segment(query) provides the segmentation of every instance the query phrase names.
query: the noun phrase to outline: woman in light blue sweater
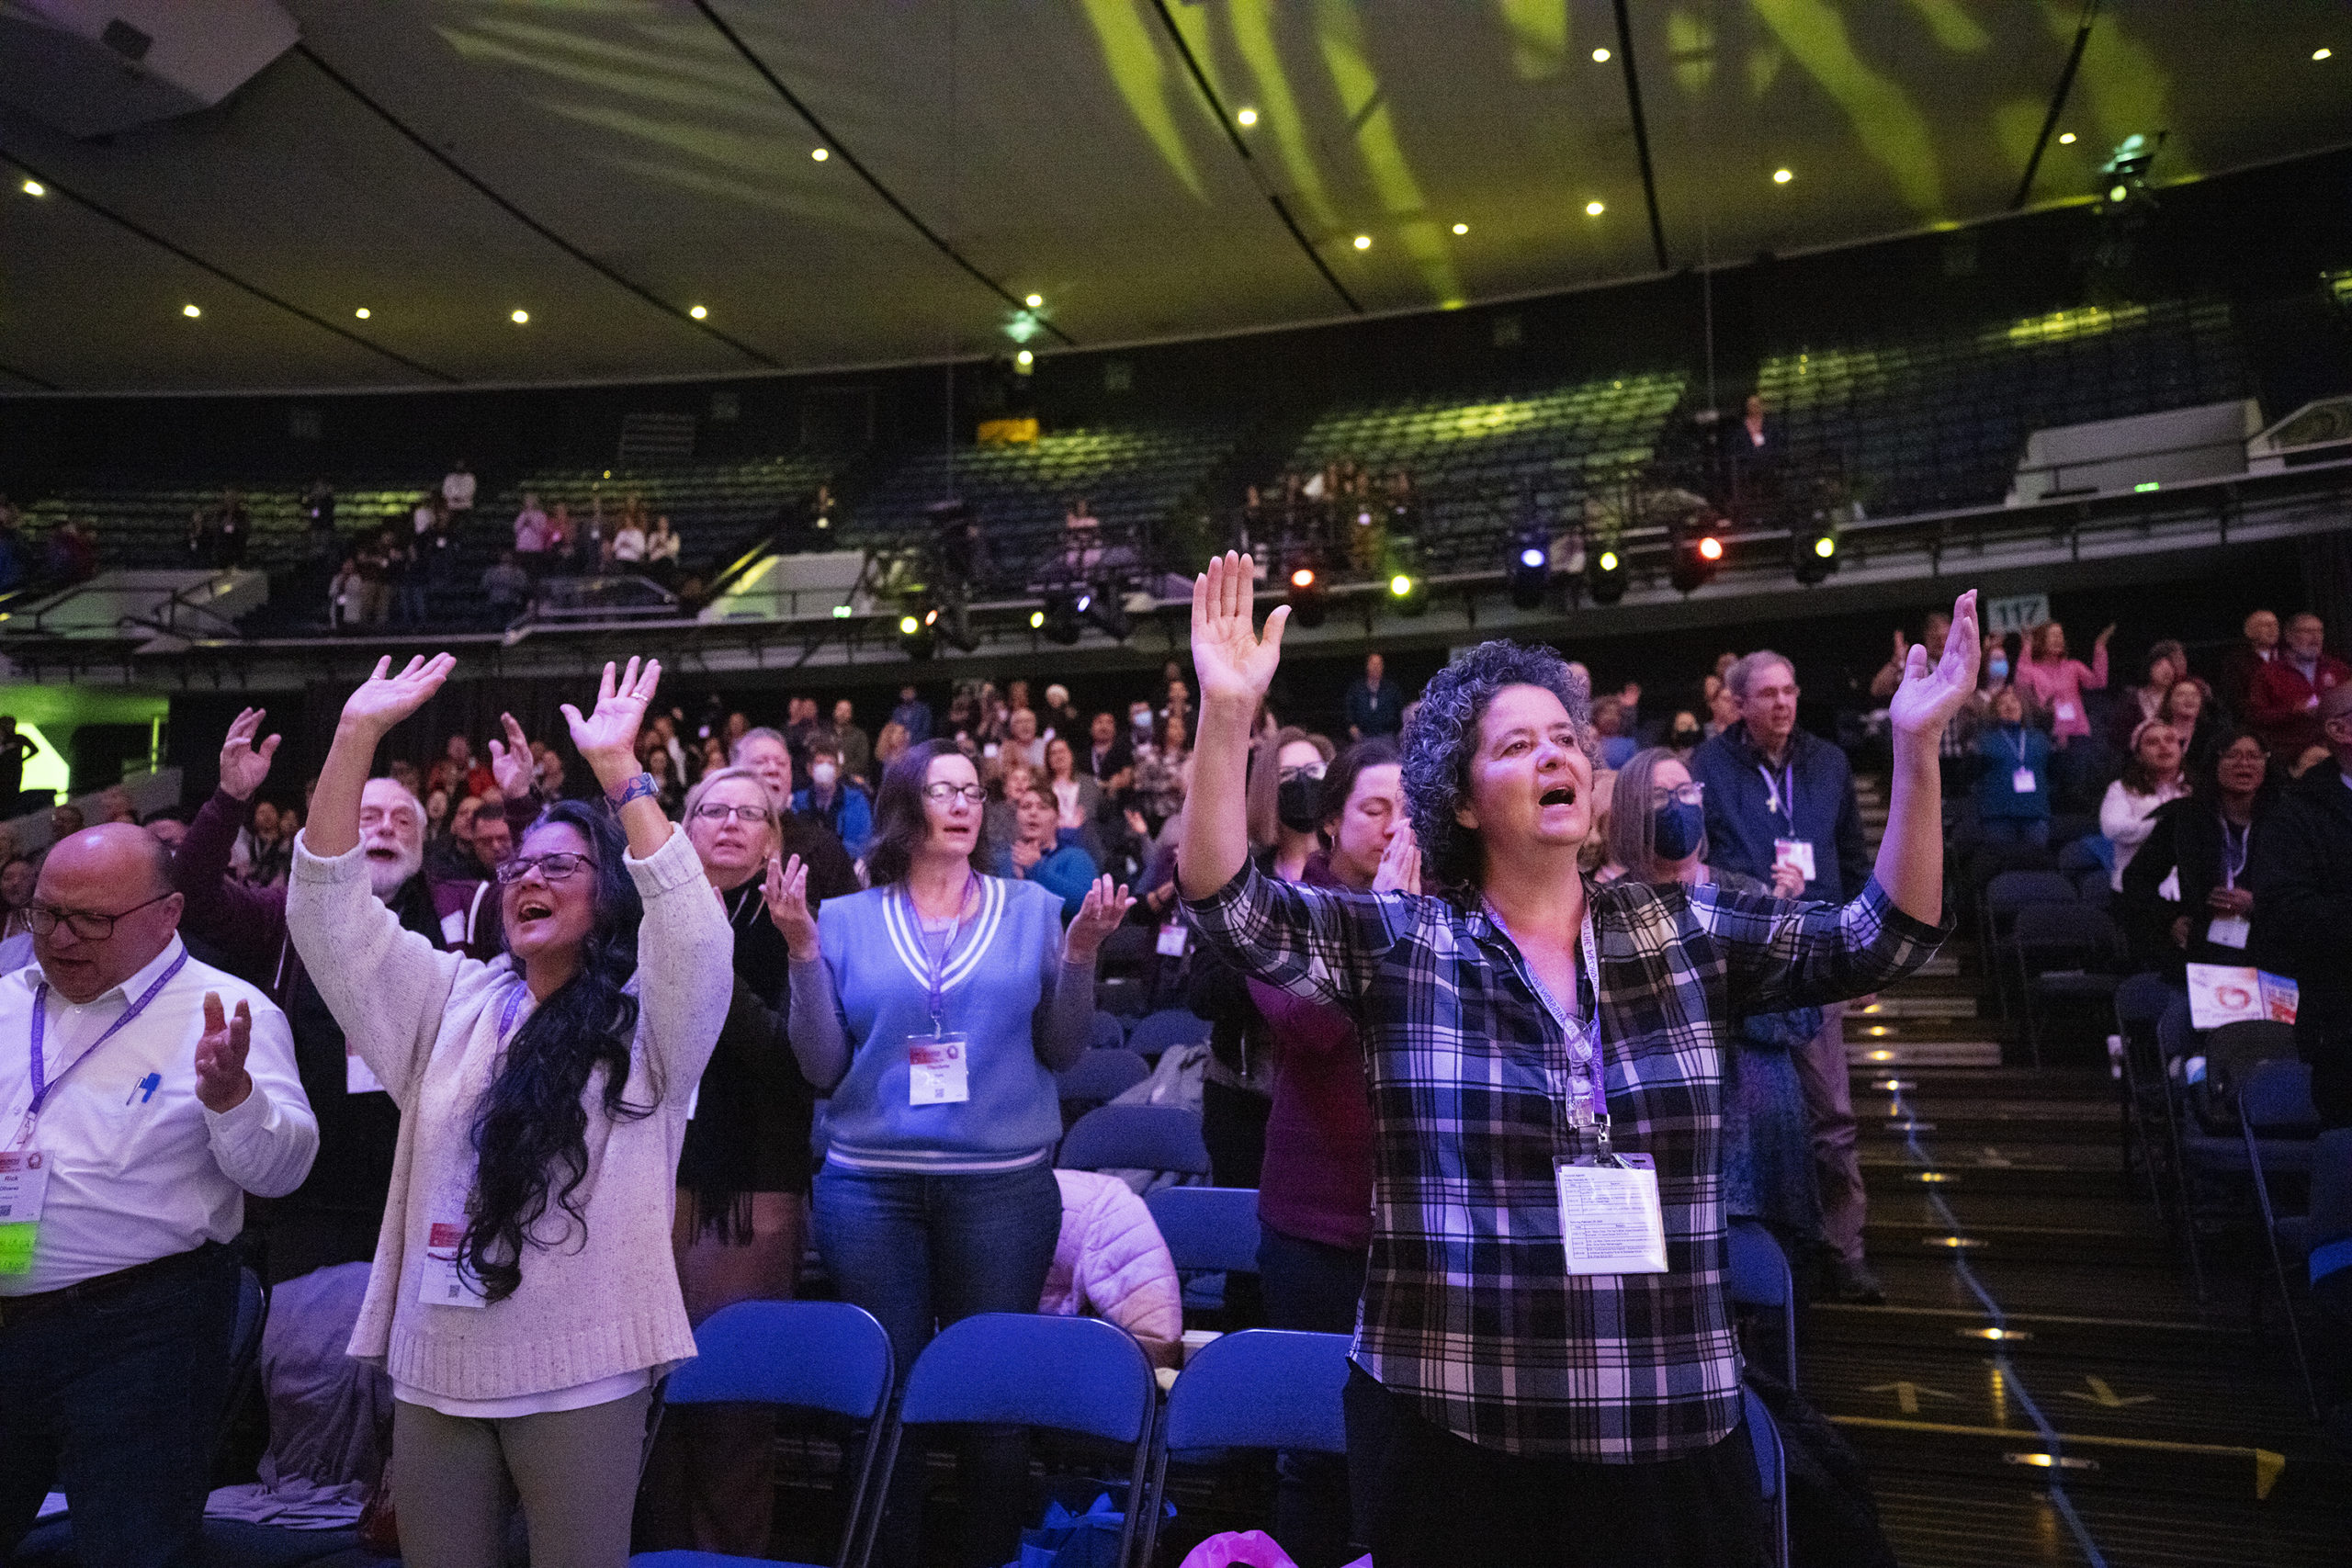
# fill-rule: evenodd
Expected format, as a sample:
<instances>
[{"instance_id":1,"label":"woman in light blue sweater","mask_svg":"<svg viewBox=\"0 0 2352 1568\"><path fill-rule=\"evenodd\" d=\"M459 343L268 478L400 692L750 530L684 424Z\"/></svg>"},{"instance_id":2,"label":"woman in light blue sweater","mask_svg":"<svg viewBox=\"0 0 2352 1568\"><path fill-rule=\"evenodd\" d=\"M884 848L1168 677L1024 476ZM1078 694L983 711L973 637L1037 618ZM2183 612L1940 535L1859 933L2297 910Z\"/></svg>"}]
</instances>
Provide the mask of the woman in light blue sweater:
<instances>
[{"instance_id":1,"label":"woman in light blue sweater","mask_svg":"<svg viewBox=\"0 0 2352 1568\"><path fill-rule=\"evenodd\" d=\"M831 1096L831 1145L814 1190L816 1241L843 1298L873 1312L890 1334L902 1375L939 1327L974 1313L1036 1310L1059 1230L1062 1205L1049 1159L1061 1130L1055 1073L1086 1049L1099 945L1132 905L1125 888L1097 881L1064 937L1061 899L1041 886L981 874L984 792L971 761L949 742L914 746L889 765L877 793L868 892L828 900L813 920L805 908L803 868L771 864L769 898L792 955L791 1043L808 1081ZM1018 1437L967 1440L962 1461L973 1561L1002 1562L1014 1554L1026 1492L1026 1448ZM916 1560L924 1464L921 1444L908 1444L892 1476L876 1562L905 1565Z\"/></svg>"}]
</instances>

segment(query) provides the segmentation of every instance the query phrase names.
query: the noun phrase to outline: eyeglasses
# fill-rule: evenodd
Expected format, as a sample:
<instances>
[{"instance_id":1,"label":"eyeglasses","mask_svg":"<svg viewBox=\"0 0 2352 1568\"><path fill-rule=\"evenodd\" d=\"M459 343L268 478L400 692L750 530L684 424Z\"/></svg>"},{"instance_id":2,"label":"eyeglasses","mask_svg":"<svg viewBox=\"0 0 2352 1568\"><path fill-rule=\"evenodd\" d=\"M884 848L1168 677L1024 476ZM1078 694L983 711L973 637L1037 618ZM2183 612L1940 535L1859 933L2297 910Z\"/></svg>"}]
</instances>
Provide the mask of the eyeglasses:
<instances>
[{"instance_id":1,"label":"eyeglasses","mask_svg":"<svg viewBox=\"0 0 2352 1568\"><path fill-rule=\"evenodd\" d=\"M718 801L700 804L694 814L697 819L721 824L730 818L747 824L763 824L771 820L772 813L766 806L748 805L730 806Z\"/></svg>"},{"instance_id":2,"label":"eyeglasses","mask_svg":"<svg viewBox=\"0 0 2352 1568\"><path fill-rule=\"evenodd\" d=\"M111 937L119 920L175 895L170 891L113 914L61 909L48 904L28 904L23 910L28 926L36 936L48 938L62 922L78 941L88 942L103 942Z\"/></svg>"},{"instance_id":3,"label":"eyeglasses","mask_svg":"<svg viewBox=\"0 0 2352 1568\"><path fill-rule=\"evenodd\" d=\"M925 785L922 790L925 799L944 806L958 797L972 805L984 805L988 795L982 784L959 784L938 783Z\"/></svg>"},{"instance_id":4,"label":"eyeglasses","mask_svg":"<svg viewBox=\"0 0 2352 1568\"><path fill-rule=\"evenodd\" d=\"M551 883L567 880L582 868L593 868L594 862L587 855L567 852L556 852L539 856L512 858L498 865L493 874L500 885L511 885L522 880L537 868L545 880Z\"/></svg>"},{"instance_id":5,"label":"eyeglasses","mask_svg":"<svg viewBox=\"0 0 2352 1568\"><path fill-rule=\"evenodd\" d=\"M1653 805L1662 807L1670 803L1697 807L1703 802L1704 784L1694 781L1673 788L1653 789Z\"/></svg>"},{"instance_id":6,"label":"eyeglasses","mask_svg":"<svg viewBox=\"0 0 2352 1568\"><path fill-rule=\"evenodd\" d=\"M1279 782L1287 782L1301 778L1317 781L1322 780L1327 774L1326 764L1319 762L1280 768L1278 775Z\"/></svg>"}]
</instances>

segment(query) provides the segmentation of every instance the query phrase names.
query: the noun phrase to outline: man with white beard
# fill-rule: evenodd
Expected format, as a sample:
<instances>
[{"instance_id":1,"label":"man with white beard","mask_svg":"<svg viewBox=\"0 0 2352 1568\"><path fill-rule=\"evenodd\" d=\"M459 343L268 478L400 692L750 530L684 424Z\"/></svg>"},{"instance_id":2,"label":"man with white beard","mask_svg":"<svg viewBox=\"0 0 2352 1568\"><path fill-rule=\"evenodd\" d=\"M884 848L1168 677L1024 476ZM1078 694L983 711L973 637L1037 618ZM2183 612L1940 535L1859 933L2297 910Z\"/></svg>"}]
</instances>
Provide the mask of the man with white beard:
<instances>
[{"instance_id":1,"label":"man with white beard","mask_svg":"<svg viewBox=\"0 0 2352 1568\"><path fill-rule=\"evenodd\" d=\"M272 1282L331 1264L373 1258L399 1131L399 1112L356 1056L348 1054L342 1030L310 980L286 933L286 886L253 887L230 874L229 852L250 799L267 776L280 737L254 741L265 713L248 708L232 723L220 750L219 789L198 813L174 856L173 883L187 902L180 924L185 940L208 961L270 994L291 1024L300 1077L320 1126L319 1152L307 1181L285 1199L249 1204L250 1223L266 1234ZM393 778L368 780L362 797L361 835L372 890L402 921L439 947L450 946L422 870L424 814L417 796Z\"/></svg>"}]
</instances>

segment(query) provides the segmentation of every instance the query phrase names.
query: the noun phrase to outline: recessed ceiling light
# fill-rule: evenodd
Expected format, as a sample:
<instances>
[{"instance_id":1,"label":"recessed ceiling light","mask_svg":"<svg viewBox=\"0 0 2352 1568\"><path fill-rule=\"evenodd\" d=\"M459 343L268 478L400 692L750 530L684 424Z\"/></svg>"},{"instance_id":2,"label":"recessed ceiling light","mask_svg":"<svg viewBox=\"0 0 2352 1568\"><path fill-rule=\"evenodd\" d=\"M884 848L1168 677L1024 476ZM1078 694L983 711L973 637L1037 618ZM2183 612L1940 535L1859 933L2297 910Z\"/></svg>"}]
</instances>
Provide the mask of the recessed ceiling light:
<instances>
[{"instance_id":1,"label":"recessed ceiling light","mask_svg":"<svg viewBox=\"0 0 2352 1568\"><path fill-rule=\"evenodd\" d=\"M1591 57L1596 63L1606 63L1611 57L1610 51L1606 47L1593 49Z\"/></svg>"},{"instance_id":2,"label":"recessed ceiling light","mask_svg":"<svg viewBox=\"0 0 2352 1568\"><path fill-rule=\"evenodd\" d=\"M2063 145L2072 145L2077 139L2075 133L2070 132L2064 132L2056 140Z\"/></svg>"},{"instance_id":3,"label":"recessed ceiling light","mask_svg":"<svg viewBox=\"0 0 2352 1568\"><path fill-rule=\"evenodd\" d=\"M525 310L517 309L511 312L510 319L515 325L527 324L530 319L528 312Z\"/></svg>"},{"instance_id":4,"label":"recessed ceiling light","mask_svg":"<svg viewBox=\"0 0 2352 1568\"><path fill-rule=\"evenodd\" d=\"M1373 241L1371 236L1367 234L1358 234L1353 241L1353 247L1360 251L1367 250L1372 247Z\"/></svg>"},{"instance_id":5,"label":"recessed ceiling light","mask_svg":"<svg viewBox=\"0 0 2352 1568\"><path fill-rule=\"evenodd\" d=\"M1774 183L1785 185L1792 179L1792 172L1786 168L1781 168L1775 171L1771 176Z\"/></svg>"},{"instance_id":6,"label":"recessed ceiling light","mask_svg":"<svg viewBox=\"0 0 2352 1568\"><path fill-rule=\"evenodd\" d=\"M1243 128L1252 127L1258 122L1258 111L1251 107L1241 107L1236 115L1237 122Z\"/></svg>"},{"instance_id":7,"label":"recessed ceiling light","mask_svg":"<svg viewBox=\"0 0 2352 1568\"><path fill-rule=\"evenodd\" d=\"M810 155L813 161L820 163L827 161L831 154L827 148L820 146L813 149Z\"/></svg>"},{"instance_id":8,"label":"recessed ceiling light","mask_svg":"<svg viewBox=\"0 0 2352 1568\"><path fill-rule=\"evenodd\" d=\"M2315 62L2324 61L2332 57L2332 49L2324 46L2315 50L2311 58Z\"/></svg>"},{"instance_id":9,"label":"recessed ceiling light","mask_svg":"<svg viewBox=\"0 0 2352 1568\"><path fill-rule=\"evenodd\" d=\"M1025 305L1033 310L1041 308L1045 301L1041 294L1032 292L1025 297Z\"/></svg>"},{"instance_id":10,"label":"recessed ceiling light","mask_svg":"<svg viewBox=\"0 0 2352 1568\"><path fill-rule=\"evenodd\" d=\"M1452 231L1458 236L1466 234L1469 231L1469 226L1464 222L1457 222L1453 225Z\"/></svg>"},{"instance_id":11,"label":"recessed ceiling light","mask_svg":"<svg viewBox=\"0 0 2352 1568\"><path fill-rule=\"evenodd\" d=\"M696 304L690 307L688 313L693 320L699 321L706 319L708 313L707 307L700 304Z\"/></svg>"},{"instance_id":12,"label":"recessed ceiling light","mask_svg":"<svg viewBox=\"0 0 2352 1568\"><path fill-rule=\"evenodd\" d=\"M356 318L361 320L370 319L371 311L369 308L362 306L356 309L355 313Z\"/></svg>"},{"instance_id":13,"label":"recessed ceiling light","mask_svg":"<svg viewBox=\"0 0 2352 1568\"><path fill-rule=\"evenodd\" d=\"M202 313L200 308L192 302L183 305L182 313L185 317L192 319L199 317Z\"/></svg>"},{"instance_id":14,"label":"recessed ceiling light","mask_svg":"<svg viewBox=\"0 0 2352 1568\"><path fill-rule=\"evenodd\" d=\"M1605 211L1605 204L1597 198L1587 202L1584 210L1589 217L1599 217Z\"/></svg>"},{"instance_id":15,"label":"recessed ceiling light","mask_svg":"<svg viewBox=\"0 0 2352 1568\"><path fill-rule=\"evenodd\" d=\"M28 196L39 197L47 195L46 187L40 182L28 178L22 182L21 190Z\"/></svg>"},{"instance_id":16,"label":"recessed ceiling light","mask_svg":"<svg viewBox=\"0 0 2352 1568\"><path fill-rule=\"evenodd\" d=\"M1034 364L1034 353L1025 348L1019 351L1016 356L1016 363L1023 367L1028 367Z\"/></svg>"}]
</instances>

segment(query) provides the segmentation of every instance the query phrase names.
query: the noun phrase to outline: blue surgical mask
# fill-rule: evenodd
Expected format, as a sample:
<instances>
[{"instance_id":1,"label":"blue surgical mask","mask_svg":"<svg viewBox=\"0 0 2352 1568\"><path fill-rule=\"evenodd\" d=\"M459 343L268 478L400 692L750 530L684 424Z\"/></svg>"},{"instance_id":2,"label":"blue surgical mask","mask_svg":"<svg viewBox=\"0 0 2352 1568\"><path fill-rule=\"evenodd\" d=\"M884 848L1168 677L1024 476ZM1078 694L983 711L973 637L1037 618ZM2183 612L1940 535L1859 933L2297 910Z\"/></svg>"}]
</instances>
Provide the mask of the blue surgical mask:
<instances>
[{"instance_id":1,"label":"blue surgical mask","mask_svg":"<svg viewBox=\"0 0 2352 1568\"><path fill-rule=\"evenodd\" d=\"M1994 655L1988 662L1988 669L1992 677L1996 680L2006 679L2009 673L2009 665L2006 657L2001 655Z\"/></svg>"},{"instance_id":2,"label":"blue surgical mask","mask_svg":"<svg viewBox=\"0 0 2352 1568\"><path fill-rule=\"evenodd\" d=\"M1702 804L1671 801L1656 811L1653 824L1652 849L1661 861L1677 862L1687 859L1698 850L1703 839L1703 807Z\"/></svg>"}]
</instances>

